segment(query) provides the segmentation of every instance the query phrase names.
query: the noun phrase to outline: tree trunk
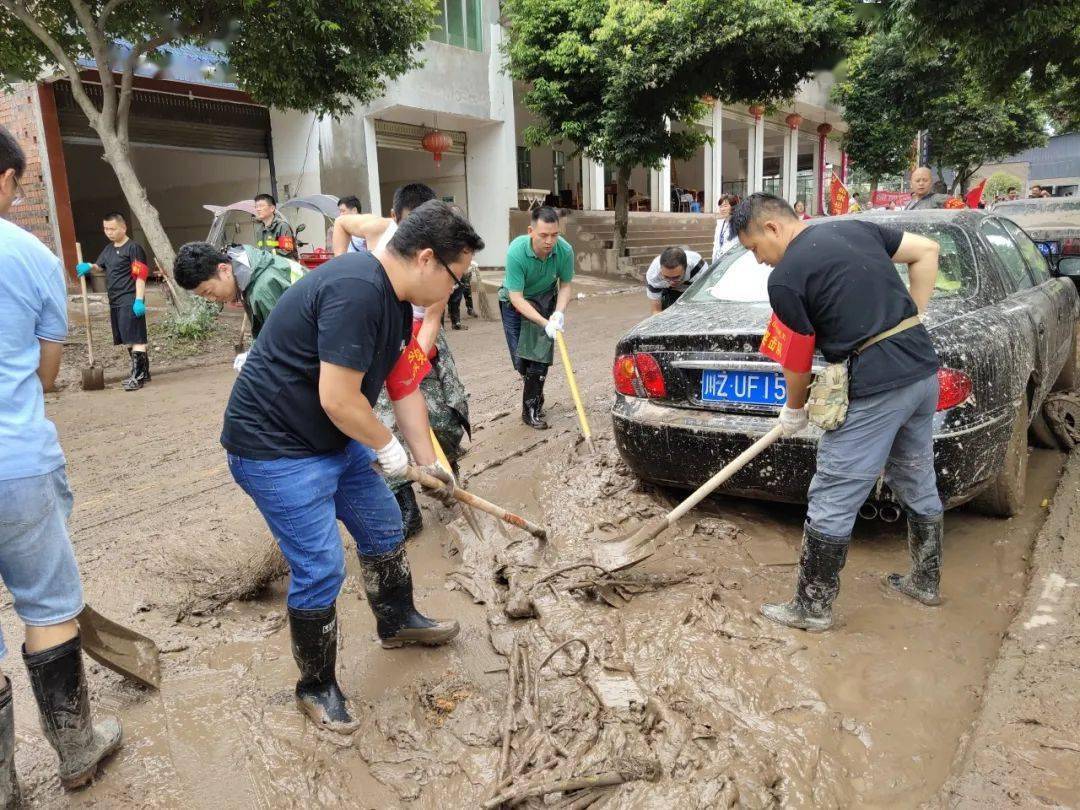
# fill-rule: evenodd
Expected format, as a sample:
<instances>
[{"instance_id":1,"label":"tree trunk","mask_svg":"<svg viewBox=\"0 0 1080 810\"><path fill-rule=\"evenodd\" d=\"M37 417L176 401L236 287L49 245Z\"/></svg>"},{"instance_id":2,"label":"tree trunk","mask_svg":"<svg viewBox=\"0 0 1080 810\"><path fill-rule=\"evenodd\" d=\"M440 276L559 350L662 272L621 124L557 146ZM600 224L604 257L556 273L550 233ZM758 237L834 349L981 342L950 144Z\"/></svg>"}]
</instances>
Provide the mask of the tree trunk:
<instances>
[{"instance_id":1,"label":"tree trunk","mask_svg":"<svg viewBox=\"0 0 1080 810\"><path fill-rule=\"evenodd\" d=\"M614 219L615 228L614 235L614 248L617 269L624 255L628 224L628 184L632 168L628 166L618 166L616 172L616 193Z\"/></svg>"}]
</instances>

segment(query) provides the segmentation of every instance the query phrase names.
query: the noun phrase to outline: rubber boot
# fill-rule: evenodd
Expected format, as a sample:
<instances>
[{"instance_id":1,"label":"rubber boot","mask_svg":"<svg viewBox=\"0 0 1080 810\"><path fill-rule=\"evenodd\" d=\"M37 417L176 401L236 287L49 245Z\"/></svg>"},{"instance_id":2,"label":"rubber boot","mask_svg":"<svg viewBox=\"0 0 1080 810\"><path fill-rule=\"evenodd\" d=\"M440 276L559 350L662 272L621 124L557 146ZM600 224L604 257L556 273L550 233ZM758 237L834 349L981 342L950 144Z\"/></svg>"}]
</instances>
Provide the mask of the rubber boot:
<instances>
[{"instance_id":1,"label":"rubber boot","mask_svg":"<svg viewBox=\"0 0 1080 810\"><path fill-rule=\"evenodd\" d=\"M346 698L340 689L336 679L337 625L336 606L332 604L326 608L314 609L288 608L293 657L301 674L295 689L296 701L299 709L319 726L333 732L349 735L359 727L359 722L350 715L346 706Z\"/></svg>"},{"instance_id":2,"label":"rubber boot","mask_svg":"<svg viewBox=\"0 0 1080 810\"><path fill-rule=\"evenodd\" d=\"M848 543L827 542L821 534L805 526L795 596L790 602L781 604L764 604L760 610L761 614L772 621L794 628L820 632L829 629L833 624L832 607L839 592L839 574L846 561Z\"/></svg>"},{"instance_id":3,"label":"rubber boot","mask_svg":"<svg viewBox=\"0 0 1080 810\"><path fill-rule=\"evenodd\" d=\"M938 606L941 602L939 590L943 532L943 515L929 518L908 514L908 544L912 562L911 572L907 575L889 574L883 580L887 586L928 606Z\"/></svg>"},{"instance_id":4,"label":"rubber boot","mask_svg":"<svg viewBox=\"0 0 1080 810\"><path fill-rule=\"evenodd\" d=\"M83 667L80 637L76 637L64 643L37 653L29 654L23 648L23 656L39 710L43 732L59 756L59 775L62 786L69 790L85 786L93 780L99 763L121 747L122 727L118 717L107 716L95 724L92 720Z\"/></svg>"},{"instance_id":5,"label":"rubber boot","mask_svg":"<svg viewBox=\"0 0 1080 810\"><path fill-rule=\"evenodd\" d=\"M382 556L359 555L363 573L365 592L377 622L377 631L383 648L396 648L407 644L440 645L448 642L458 635L460 627L456 621L441 622L430 619L421 614L414 605L412 577L404 546Z\"/></svg>"},{"instance_id":6,"label":"rubber boot","mask_svg":"<svg viewBox=\"0 0 1080 810\"><path fill-rule=\"evenodd\" d=\"M133 391L141 389L143 385L151 380L148 356L147 352L136 351L132 351L132 369L131 376L123 382L123 389L126 391Z\"/></svg>"},{"instance_id":7,"label":"rubber boot","mask_svg":"<svg viewBox=\"0 0 1080 810\"><path fill-rule=\"evenodd\" d=\"M416 499L414 490L411 484L406 484L394 493L402 515L402 528L404 539L408 539L419 533L423 527L423 519L421 511Z\"/></svg>"},{"instance_id":8,"label":"rubber boot","mask_svg":"<svg viewBox=\"0 0 1080 810\"><path fill-rule=\"evenodd\" d=\"M524 375L522 421L527 425L538 430L545 430L549 428L548 423L539 415L543 399L543 393L544 377L530 373Z\"/></svg>"},{"instance_id":9,"label":"rubber boot","mask_svg":"<svg viewBox=\"0 0 1080 810\"><path fill-rule=\"evenodd\" d=\"M14 756L15 741L11 683L9 679L4 676L4 684L0 691L0 810L11 810L19 805L21 797L15 769Z\"/></svg>"}]
</instances>

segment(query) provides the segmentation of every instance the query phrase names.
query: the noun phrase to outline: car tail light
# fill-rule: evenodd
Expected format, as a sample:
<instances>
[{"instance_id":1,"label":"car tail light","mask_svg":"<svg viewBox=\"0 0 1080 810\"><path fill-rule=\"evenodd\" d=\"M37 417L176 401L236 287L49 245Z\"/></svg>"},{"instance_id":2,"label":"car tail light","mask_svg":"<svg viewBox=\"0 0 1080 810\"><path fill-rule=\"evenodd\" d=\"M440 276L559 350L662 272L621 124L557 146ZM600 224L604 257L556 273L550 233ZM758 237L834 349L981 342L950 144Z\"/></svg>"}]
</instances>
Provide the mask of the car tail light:
<instances>
[{"instance_id":1,"label":"car tail light","mask_svg":"<svg viewBox=\"0 0 1080 810\"><path fill-rule=\"evenodd\" d=\"M1061 255L1073 255L1080 254L1080 238L1069 238L1063 240L1061 243Z\"/></svg>"},{"instance_id":2,"label":"car tail light","mask_svg":"<svg viewBox=\"0 0 1080 810\"><path fill-rule=\"evenodd\" d=\"M616 389L619 393L629 396L641 396L634 384L637 377L637 370L633 355L625 354L616 358L613 369L613 376Z\"/></svg>"},{"instance_id":3,"label":"car tail light","mask_svg":"<svg viewBox=\"0 0 1080 810\"><path fill-rule=\"evenodd\" d=\"M638 373L646 393L650 398L666 398L667 394L665 382L662 371L656 359L652 355L644 353L636 353L635 358Z\"/></svg>"},{"instance_id":4,"label":"car tail light","mask_svg":"<svg viewBox=\"0 0 1080 810\"><path fill-rule=\"evenodd\" d=\"M961 404L968 399L972 391L972 382L969 376L962 371L946 368L941 368L937 371L939 383L939 395L936 411L943 411Z\"/></svg>"}]
</instances>

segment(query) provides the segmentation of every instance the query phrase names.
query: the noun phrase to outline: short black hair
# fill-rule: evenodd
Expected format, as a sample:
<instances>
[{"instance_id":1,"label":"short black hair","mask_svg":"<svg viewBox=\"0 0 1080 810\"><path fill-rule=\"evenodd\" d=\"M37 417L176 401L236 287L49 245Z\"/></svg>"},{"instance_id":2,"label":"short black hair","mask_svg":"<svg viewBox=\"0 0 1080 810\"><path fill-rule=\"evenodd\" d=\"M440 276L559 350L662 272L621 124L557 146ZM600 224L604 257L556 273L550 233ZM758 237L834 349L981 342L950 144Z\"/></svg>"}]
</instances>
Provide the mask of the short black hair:
<instances>
[{"instance_id":1,"label":"short black hair","mask_svg":"<svg viewBox=\"0 0 1080 810\"><path fill-rule=\"evenodd\" d=\"M435 200L437 196L434 190L428 185L421 183L410 183L396 189L393 198L392 209L400 218L405 211L412 212L428 201Z\"/></svg>"},{"instance_id":2,"label":"short black hair","mask_svg":"<svg viewBox=\"0 0 1080 810\"><path fill-rule=\"evenodd\" d=\"M203 282L218 275L218 264L231 262L229 256L224 252L208 242L190 242L181 246L176 256L173 268L173 274L177 283L184 289L193 290Z\"/></svg>"},{"instance_id":3,"label":"short black hair","mask_svg":"<svg viewBox=\"0 0 1080 810\"><path fill-rule=\"evenodd\" d=\"M745 233L749 228L752 222L762 218L799 219L791 205L784 199L775 195L763 192L758 192L748 196L733 209L729 222L734 232L740 234Z\"/></svg>"},{"instance_id":4,"label":"short black hair","mask_svg":"<svg viewBox=\"0 0 1080 810\"><path fill-rule=\"evenodd\" d=\"M668 268L681 267L685 269L688 260L685 251L678 247L669 247L660 254L659 262L662 267Z\"/></svg>"},{"instance_id":5,"label":"short black hair","mask_svg":"<svg viewBox=\"0 0 1080 810\"><path fill-rule=\"evenodd\" d=\"M484 242L465 217L454 211L450 205L440 200L431 200L411 209L409 216L400 222L388 246L396 254L405 258L412 258L425 249L431 248L437 257L448 264L457 260L463 251L478 252L484 248Z\"/></svg>"},{"instance_id":6,"label":"short black hair","mask_svg":"<svg viewBox=\"0 0 1080 810\"><path fill-rule=\"evenodd\" d=\"M0 174L4 173L10 169L14 169L15 179L21 179L26 167L26 158L23 150L12 134L5 128L0 125Z\"/></svg>"},{"instance_id":7,"label":"short black hair","mask_svg":"<svg viewBox=\"0 0 1080 810\"><path fill-rule=\"evenodd\" d=\"M102 217L103 221L111 221L118 222L125 225L127 224L126 219L122 213L118 211L109 211Z\"/></svg>"},{"instance_id":8,"label":"short black hair","mask_svg":"<svg viewBox=\"0 0 1080 810\"><path fill-rule=\"evenodd\" d=\"M1008 191L1010 192L1018 190L1016 186L1009 186L1007 190Z\"/></svg>"},{"instance_id":9,"label":"short black hair","mask_svg":"<svg viewBox=\"0 0 1080 810\"><path fill-rule=\"evenodd\" d=\"M277 203L275 197L268 193L261 193L254 196L253 202L264 201L276 207Z\"/></svg>"},{"instance_id":10,"label":"short black hair","mask_svg":"<svg viewBox=\"0 0 1080 810\"><path fill-rule=\"evenodd\" d=\"M348 208L353 209L360 213L361 209L361 201L356 195L350 195L339 199L337 203L338 206L344 205Z\"/></svg>"},{"instance_id":11,"label":"short black hair","mask_svg":"<svg viewBox=\"0 0 1080 810\"><path fill-rule=\"evenodd\" d=\"M555 224L559 223L560 219L558 211L554 208L550 206L539 206L531 211L531 223L535 224L540 221L551 224Z\"/></svg>"}]
</instances>

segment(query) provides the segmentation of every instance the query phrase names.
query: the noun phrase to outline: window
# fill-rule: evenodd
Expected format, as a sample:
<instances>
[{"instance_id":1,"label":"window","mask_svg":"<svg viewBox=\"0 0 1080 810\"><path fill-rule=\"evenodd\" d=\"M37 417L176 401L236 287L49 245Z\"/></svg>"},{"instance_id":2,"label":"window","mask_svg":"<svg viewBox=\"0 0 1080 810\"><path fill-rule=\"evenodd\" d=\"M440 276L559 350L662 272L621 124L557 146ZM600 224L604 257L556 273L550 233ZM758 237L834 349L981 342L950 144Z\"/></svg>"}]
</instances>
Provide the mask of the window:
<instances>
[{"instance_id":1,"label":"window","mask_svg":"<svg viewBox=\"0 0 1080 810\"><path fill-rule=\"evenodd\" d=\"M527 147L517 146L517 166L518 188L532 188L531 162L531 150Z\"/></svg>"},{"instance_id":2,"label":"window","mask_svg":"<svg viewBox=\"0 0 1080 810\"><path fill-rule=\"evenodd\" d=\"M431 40L476 51L483 51L483 0L438 0L436 19L436 27L431 34Z\"/></svg>"},{"instance_id":3,"label":"window","mask_svg":"<svg viewBox=\"0 0 1080 810\"><path fill-rule=\"evenodd\" d=\"M1050 269L1046 259L1028 235L1017 225L1013 222L1008 220L999 220L1013 238L1020 250L1036 283L1040 284L1051 279Z\"/></svg>"},{"instance_id":4,"label":"window","mask_svg":"<svg viewBox=\"0 0 1080 810\"><path fill-rule=\"evenodd\" d=\"M1007 280L1013 290L1019 290L1032 287L1033 283L1027 269L1024 259L1016 245L998 220L992 219L987 219L979 226L1005 269Z\"/></svg>"},{"instance_id":5,"label":"window","mask_svg":"<svg viewBox=\"0 0 1080 810\"><path fill-rule=\"evenodd\" d=\"M553 168L553 192L556 197L560 196L561 192L566 188L566 155L564 151L557 150L553 150L552 156Z\"/></svg>"}]
</instances>

